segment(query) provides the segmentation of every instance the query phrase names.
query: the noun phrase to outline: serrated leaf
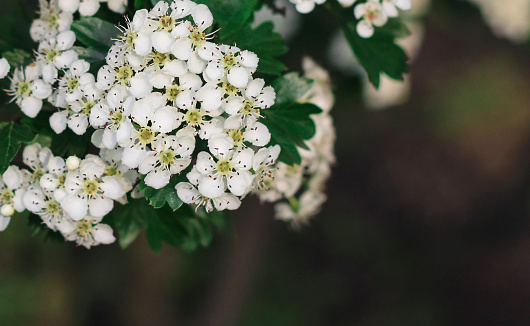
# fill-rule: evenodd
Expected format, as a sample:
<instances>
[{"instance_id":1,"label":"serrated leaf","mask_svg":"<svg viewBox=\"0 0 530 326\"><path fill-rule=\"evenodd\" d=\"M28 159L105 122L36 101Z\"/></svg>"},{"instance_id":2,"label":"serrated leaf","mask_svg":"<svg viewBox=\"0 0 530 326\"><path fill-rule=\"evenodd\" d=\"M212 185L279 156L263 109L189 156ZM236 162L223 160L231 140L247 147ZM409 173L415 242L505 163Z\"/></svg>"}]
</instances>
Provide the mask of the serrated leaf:
<instances>
[{"instance_id":1,"label":"serrated leaf","mask_svg":"<svg viewBox=\"0 0 530 326\"><path fill-rule=\"evenodd\" d=\"M198 0L197 3L206 4L212 12L214 18L220 29L219 34L223 36L228 36L236 32L244 26L250 19L259 2L258 0Z\"/></svg>"},{"instance_id":2,"label":"serrated leaf","mask_svg":"<svg viewBox=\"0 0 530 326\"><path fill-rule=\"evenodd\" d=\"M301 164L301 158L296 147L308 149L304 141L313 137L316 130L315 124L310 115L321 113L321 109L314 105L309 103L297 103L300 99L311 87L312 81L306 78L299 77L297 73L291 73L283 76L272 83L277 95L276 102L271 108L260 111L264 118L262 121L268 128L271 134L271 141L269 145L279 144L282 149L278 160L290 165Z\"/></svg>"},{"instance_id":3,"label":"serrated leaf","mask_svg":"<svg viewBox=\"0 0 530 326\"><path fill-rule=\"evenodd\" d=\"M275 80L272 85L274 88L276 93L276 97L275 104L292 103L296 102L310 90L313 84L312 80L304 77L298 76L300 75L296 72L285 74L285 75Z\"/></svg>"},{"instance_id":4,"label":"serrated leaf","mask_svg":"<svg viewBox=\"0 0 530 326\"><path fill-rule=\"evenodd\" d=\"M375 29L374 35L370 38L366 39L359 36L356 31L356 24L352 21L342 24L342 28L345 36L359 62L365 70L371 83L378 89L380 82L380 75L383 73L396 80L403 80L403 75L408 71L407 56L403 49L394 42L396 38L402 37L408 33L408 29L401 23L397 20L390 20L385 26Z\"/></svg>"},{"instance_id":5,"label":"serrated leaf","mask_svg":"<svg viewBox=\"0 0 530 326\"><path fill-rule=\"evenodd\" d=\"M174 175L171 179L168 185L160 189L155 189L146 185L143 179L139 185L139 189L145 196L145 197L154 208L158 209L163 207L167 203L174 211L179 209L183 203L177 195L176 196L175 186L178 182L183 181L183 175Z\"/></svg>"},{"instance_id":6,"label":"serrated leaf","mask_svg":"<svg viewBox=\"0 0 530 326\"><path fill-rule=\"evenodd\" d=\"M15 67L23 65L31 58L31 54L28 52L24 50L19 49L15 49L12 51L8 51L3 53L2 55L8 62L11 67Z\"/></svg>"},{"instance_id":7,"label":"serrated leaf","mask_svg":"<svg viewBox=\"0 0 530 326\"><path fill-rule=\"evenodd\" d=\"M113 24L96 17L83 17L71 24L71 28L74 32L78 41L82 43L90 49L93 49L101 53L106 54L114 42L112 39L116 39L119 31Z\"/></svg>"},{"instance_id":8,"label":"serrated leaf","mask_svg":"<svg viewBox=\"0 0 530 326\"><path fill-rule=\"evenodd\" d=\"M27 143L32 141L36 137L28 126L16 124L11 122L4 126L0 132L0 174L4 173L9 166L12 160L16 155L20 149L22 143Z\"/></svg>"},{"instance_id":9,"label":"serrated leaf","mask_svg":"<svg viewBox=\"0 0 530 326\"><path fill-rule=\"evenodd\" d=\"M275 58L286 53L289 49L285 45L281 36L273 31L274 26L272 22L266 22L253 29L249 23L244 26L237 32L230 35L226 35L220 34L222 43L231 44L235 43L239 48L251 51L257 54L260 60L257 71L264 74L278 75L287 69L285 65Z\"/></svg>"}]
</instances>

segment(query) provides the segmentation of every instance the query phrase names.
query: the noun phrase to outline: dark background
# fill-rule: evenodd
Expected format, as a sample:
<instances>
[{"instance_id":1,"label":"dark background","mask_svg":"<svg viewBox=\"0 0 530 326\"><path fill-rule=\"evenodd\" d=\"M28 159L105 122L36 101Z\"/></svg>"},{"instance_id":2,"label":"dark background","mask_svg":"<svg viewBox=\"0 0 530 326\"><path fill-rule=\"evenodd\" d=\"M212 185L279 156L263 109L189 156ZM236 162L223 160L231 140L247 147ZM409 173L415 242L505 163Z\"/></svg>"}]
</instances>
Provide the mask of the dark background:
<instances>
[{"instance_id":1,"label":"dark background","mask_svg":"<svg viewBox=\"0 0 530 326\"><path fill-rule=\"evenodd\" d=\"M477 9L466 2L437 0L425 18L425 38L421 52L412 66L412 93L409 103L377 113L363 107L359 79L331 72L338 102L332 112L337 130L337 160L328 189L329 199L321 213L307 228L295 233L284 223L273 219L272 208L249 198L232 219L232 230L217 234L211 247L191 254L168 246L159 254L151 253L143 236L124 252L117 244L85 250L70 243L43 242L31 236L26 219L14 219L8 229L0 235L0 325L192 325L203 326L242 325L324 325L395 326L478 325L530 325L530 152L530 45L516 45L493 36ZM306 17L301 31L293 40L291 54L286 58L291 69L299 69L301 55L308 53L327 68L325 53L336 22L322 7ZM7 19L14 2L1 0L1 19ZM2 33L28 33L24 29Z\"/></svg>"}]
</instances>

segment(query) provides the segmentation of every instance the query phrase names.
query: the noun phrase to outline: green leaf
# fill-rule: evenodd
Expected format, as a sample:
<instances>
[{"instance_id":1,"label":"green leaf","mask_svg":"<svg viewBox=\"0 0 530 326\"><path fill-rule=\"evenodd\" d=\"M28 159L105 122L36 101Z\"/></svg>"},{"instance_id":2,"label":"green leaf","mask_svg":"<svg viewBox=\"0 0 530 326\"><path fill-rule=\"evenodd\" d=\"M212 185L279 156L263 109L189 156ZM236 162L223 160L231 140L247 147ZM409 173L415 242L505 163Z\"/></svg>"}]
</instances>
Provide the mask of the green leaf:
<instances>
[{"instance_id":1,"label":"green leaf","mask_svg":"<svg viewBox=\"0 0 530 326\"><path fill-rule=\"evenodd\" d=\"M390 19L385 26L379 28L375 28L375 33L371 38L365 39L359 36L356 31L356 24L352 21L342 24L342 28L345 36L353 51L361 64L367 73L370 81L377 89L380 83L380 75L383 73L396 80L403 80L403 75L408 71L407 56L403 49L395 43L396 38L402 37L409 33L405 25L396 19Z\"/></svg>"},{"instance_id":2,"label":"green leaf","mask_svg":"<svg viewBox=\"0 0 530 326\"><path fill-rule=\"evenodd\" d=\"M116 39L119 31L113 24L95 17L83 17L71 24L71 28L75 33L77 40L79 41L89 48L105 54L107 53L113 43L112 39Z\"/></svg>"},{"instance_id":3,"label":"green leaf","mask_svg":"<svg viewBox=\"0 0 530 326\"><path fill-rule=\"evenodd\" d=\"M260 59L257 71L264 74L279 75L286 70L285 65L275 58L286 53L288 49L285 45L281 36L273 31L273 22L266 22L253 29L250 24L251 23L245 25L236 33L229 35L224 35L220 32L221 41L226 44L231 44L235 43L239 48L251 51L257 54Z\"/></svg>"},{"instance_id":4,"label":"green leaf","mask_svg":"<svg viewBox=\"0 0 530 326\"><path fill-rule=\"evenodd\" d=\"M86 133L82 135L78 135L69 129L67 129L60 134L52 133L52 144L51 149L54 154L61 157L75 156L79 157L83 157L87 154L93 129L92 131L90 128Z\"/></svg>"},{"instance_id":5,"label":"green leaf","mask_svg":"<svg viewBox=\"0 0 530 326\"><path fill-rule=\"evenodd\" d=\"M258 0L198 0L197 3L207 4L212 13L214 18L220 29L219 34L223 36L227 36L236 32L244 26L250 19L259 2Z\"/></svg>"},{"instance_id":6,"label":"green leaf","mask_svg":"<svg viewBox=\"0 0 530 326\"><path fill-rule=\"evenodd\" d=\"M300 77L297 72L291 72L293 73L286 74L280 78L278 78L274 81L272 85L276 92L276 97L275 104L292 103L296 102L310 90L313 84L312 80L304 77Z\"/></svg>"},{"instance_id":7,"label":"green leaf","mask_svg":"<svg viewBox=\"0 0 530 326\"><path fill-rule=\"evenodd\" d=\"M271 134L271 140L270 145L279 144L282 150L278 160L290 165L301 164L301 157L296 147L307 148L305 141L313 137L316 130L315 124L309 115L321 113L323 111L313 104L305 103L297 103L300 99L311 87L312 81L306 78L299 77L297 73L291 73L278 78L273 84L277 95L276 102L271 108L260 111L264 118L262 121L268 128Z\"/></svg>"},{"instance_id":8,"label":"green leaf","mask_svg":"<svg viewBox=\"0 0 530 326\"><path fill-rule=\"evenodd\" d=\"M0 174L5 172L9 166L12 160L16 155L20 149L22 143L27 143L32 141L36 137L28 126L16 124L11 122L4 126L0 132Z\"/></svg>"},{"instance_id":9,"label":"green leaf","mask_svg":"<svg viewBox=\"0 0 530 326\"><path fill-rule=\"evenodd\" d=\"M180 199L176 194L175 187L177 183L184 180L182 175L174 175L171 179L169 184L164 187L160 189L155 189L146 185L143 179L139 186L139 190L144 194L146 199L149 201L150 205L157 209L161 208L167 203L174 211L179 209L183 203Z\"/></svg>"},{"instance_id":10,"label":"green leaf","mask_svg":"<svg viewBox=\"0 0 530 326\"><path fill-rule=\"evenodd\" d=\"M5 52L1 55L5 58L6 58L11 67L15 67L23 65L31 58L31 54L28 52L24 50L19 49L15 49L12 51Z\"/></svg>"}]
</instances>

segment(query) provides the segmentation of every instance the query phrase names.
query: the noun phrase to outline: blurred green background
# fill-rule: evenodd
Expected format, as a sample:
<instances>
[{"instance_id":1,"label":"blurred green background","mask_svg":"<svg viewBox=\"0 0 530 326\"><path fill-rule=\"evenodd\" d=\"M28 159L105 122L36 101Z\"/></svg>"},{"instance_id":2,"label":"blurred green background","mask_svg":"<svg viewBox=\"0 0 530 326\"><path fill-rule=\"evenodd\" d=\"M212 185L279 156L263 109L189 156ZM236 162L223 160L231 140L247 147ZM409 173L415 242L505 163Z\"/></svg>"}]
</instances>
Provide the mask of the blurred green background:
<instances>
[{"instance_id":1,"label":"blurred green background","mask_svg":"<svg viewBox=\"0 0 530 326\"><path fill-rule=\"evenodd\" d=\"M0 325L192 325L196 326L313 325L405 326L470 325L530 325L530 45L516 45L494 36L475 7L464 1L435 0L425 19L425 38L422 49L411 68L412 90L408 103L382 111L369 111L363 106L360 80L332 70L332 79L338 101L332 112L337 130L337 160L324 209L309 227L295 233L285 223L273 219L272 207L260 204L256 199L248 199L232 218L232 231L217 234L211 247L191 254L166 246L158 256L150 251L143 236L124 252L117 244L85 250L70 243L45 242L31 235L26 219L15 219L0 239ZM286 58L291 70L299 70L302 55L308 54L325 67L330 67L325 55L336 24L324 8L318 8L312 15L304 16L300 32L291 40L291 52ZM0 20L9 20L16 5L33 7L36 1L0 1ZM1 30L4 35L27 34L22 27L18 30Z\"/></svg>"}]
</instances>

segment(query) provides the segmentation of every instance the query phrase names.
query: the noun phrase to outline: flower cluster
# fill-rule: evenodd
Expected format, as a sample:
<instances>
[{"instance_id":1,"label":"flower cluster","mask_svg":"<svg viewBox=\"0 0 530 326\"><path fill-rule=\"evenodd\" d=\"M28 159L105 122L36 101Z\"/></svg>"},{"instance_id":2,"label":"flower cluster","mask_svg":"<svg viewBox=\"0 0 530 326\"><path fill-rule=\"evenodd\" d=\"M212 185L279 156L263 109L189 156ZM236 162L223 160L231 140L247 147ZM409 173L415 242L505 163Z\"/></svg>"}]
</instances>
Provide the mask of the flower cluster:
<instances>
[{"instance_id":1,"label":"flower cluster","mask_svg":"<svg viewBox=\"0 0 530 326\"><path fill-rule=\"evenodd\" d=\"M399 10L411 10L411 0L368 0L364 2L361 2L357 0L337 0L344 8L349 7L355 4L354 11L353 9L354 15L358 22L356 30L359 35L364 38L370 38L374 33L376 27L380 27L385 25L389 18L397 17L399 14ZM297 11L304 14L311 12L315 8L316 4L322 4L326 2L326 0L290 0L296 7Z\"/></svg>"},{"instance_id":2,"label":"flower cluster","mask_svg":"<svg viewBox=\"0 0 530 326\"><path fill-rule=\"evenodd\" d=\"M303 97L300 101L314 104L322 108L323 112L317 115L311 116L316 126L316 134L306 142L308 149L297 148L302 158L302 165L290 166L279 161L262 181L264 185L263 189L257 190L258 195L262 201L277 202L283 199L289 201L277 203L275 207L277 218L291 223L293 227L297 228L308 223L309 219L320 211L322 204L326 201L325 186L331 174L331 165L336 161L333 149L335 140L335 131L330 111L334 103L334 97L331 91L331 85L328 72L319 66L312 60L304 57L303 66L306 76L314 81L313 87Z\"/></svg>"},{"instance_id":3,"label":"flower cluster","mask_svg":"<svg viewBox=\"0 0 530 326\"><path fill-rule=\"evenodd\" d=\"M49 229L59 231L67 241L73 241L87 248L101 244L108 244L115 241L112 229L108 225L100 223L104 216L112 210L115 201L124 202L126 198L125 193L131 190L133 184L137 178L137 174L133 171L116 168L112 160L113 153L109 151L102 153L101 157L93 155L89 155L83 160L70 156L66 161L62 158L53 155L50 149L36 143L25 147L23 154L23 160L29 169L21 169L15 166L10 166L2 176L0 182L0 231L4 230L8 225L15 211L20 212L27 210L39 216Z\"/></svg>"},{"instance_id":4,"label":"flower cluster","mask_svg":"<svg viewBox=\"0 0 530 326\"><path fill-rule=\"evenodd\" d=\"M93 145L100 149L99 155L89 155L83 159L54 157L49 149L34 143L24 149L24 161L31 169L22 171L13 166L4 177L3 187L10 191L2 207L2 231L6 227L14 211L27 210L42 217L43 222L51 229L61 232L66 238L86 247L114 241L111 228L99 222L113 209L114 202L127 203L127 192L137 193L140 176L146 185L156 189L166 188L173 176L185 173L186 179L176 184L175 191L183 202L212 210L237 209L245 196L260 185L276 161L280 152L280 146L265 147L271 138L268 128L260 121L260 111L273 106L277 94L263 79L252 77L258 66L259 58L255 53L234 46L212 43L213 33L209 33L214 19L208 7L189 0L161 1L151 10L138 10L132 20L127 20L105 58L106 63L95 75L90 72L90 64L81 58L75 47L76 36L70 29L73 15L77 10L82 15L94 14L100 6L97 0L71 1L41 2L41 16L32 26L32 37L39 42L35 62L25 67L16 68L11 79L10 94L27 117L35 118L46 103L58 110L48 119L51 127L58 135L68 128L78 135L90 132ZM9 71L9 65L4 60L0 62L0 73Z\"/></svg>"}]
</instances>

